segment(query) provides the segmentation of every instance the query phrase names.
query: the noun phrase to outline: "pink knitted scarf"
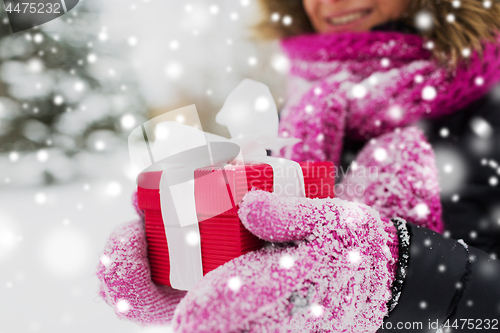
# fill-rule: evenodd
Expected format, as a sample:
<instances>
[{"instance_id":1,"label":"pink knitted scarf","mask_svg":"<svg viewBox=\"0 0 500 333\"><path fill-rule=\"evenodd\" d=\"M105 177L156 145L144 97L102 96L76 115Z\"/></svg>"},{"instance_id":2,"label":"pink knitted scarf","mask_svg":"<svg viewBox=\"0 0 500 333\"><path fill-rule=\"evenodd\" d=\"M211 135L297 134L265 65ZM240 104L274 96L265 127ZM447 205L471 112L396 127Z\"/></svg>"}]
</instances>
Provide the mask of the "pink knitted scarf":
<instances>
[{"instance_id":1,"label":"pink knitted scarf","mask_svg":"<svg viewBox=\"0 0 500 333\"><path fill-rule=\"evenodd\" d=\"M500 81L500 55L498 46L485 42L483 55L472 54L468 63L464 61L455 70L449 70L440 64L424 46L425 42L420 36L395 32L367 32L361 33L319 34L294 37L282 41L282 46L291 63L288 100L281 114L280 135L301 138L302 142L281 152L284 157L298 161L314 160L319 161L328 160L338 162L344 136L354 139L369 139L413 123L423 117L437 117L455 112L486 94L494 84Z\"/></svg>"}]
</instances>

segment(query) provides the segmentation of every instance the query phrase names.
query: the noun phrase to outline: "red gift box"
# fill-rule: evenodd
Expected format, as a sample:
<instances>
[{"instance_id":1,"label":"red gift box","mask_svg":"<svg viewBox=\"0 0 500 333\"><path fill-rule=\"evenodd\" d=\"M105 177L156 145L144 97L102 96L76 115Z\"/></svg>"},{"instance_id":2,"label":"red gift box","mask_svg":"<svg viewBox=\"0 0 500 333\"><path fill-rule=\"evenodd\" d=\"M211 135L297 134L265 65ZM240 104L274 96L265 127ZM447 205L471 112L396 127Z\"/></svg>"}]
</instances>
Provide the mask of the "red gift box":
<instances>
[{"instance_id":1,"label":"red gift box","mask_svg":"<svg viewBox=\"0 0 500 333\"><path fill-rule=\"evenodd\" d=\"M262 247L264 242L249 232L240 221L237 214L237 204L250 189L255 188L271 192L273 191L273 168L267 164L253 164L249 165L235 165L224 168L226 180L229 188L223 189L233 191L235 203L234 207L227 210L221 205L223 193L219 193L213 189L221 189L220 184L214 184L221 177L203 177L210 173L223 171L210 167L197 169L194 176L195 180L195 193L196 211L199 222L203 275L234 258ZM168 247L160 206L159 182L163 171L142 172L138 178L138 205L145 213L145 226L152 279L155 283L169 286L170 267ZM304 177L305 193L308 198L319 198L334 197L334 165L330 162L304 162L300 164Z\"/></svg>"}]
</instances>

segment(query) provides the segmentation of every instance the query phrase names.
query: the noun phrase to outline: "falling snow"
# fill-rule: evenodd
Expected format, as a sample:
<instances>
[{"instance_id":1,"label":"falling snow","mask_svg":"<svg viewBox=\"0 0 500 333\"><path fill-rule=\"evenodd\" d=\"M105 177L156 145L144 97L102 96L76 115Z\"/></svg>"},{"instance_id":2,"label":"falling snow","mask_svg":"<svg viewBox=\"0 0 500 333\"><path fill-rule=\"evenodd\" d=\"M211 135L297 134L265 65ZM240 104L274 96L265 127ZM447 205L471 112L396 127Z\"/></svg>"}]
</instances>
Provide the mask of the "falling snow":
<instances>
[{"instance_id":1,"label":"falling snow","mask_svg":"<svg viewBox=\"0 0 500 333\"><path fill-rule=\"evenodd\" d=\"M430 210L427 204L423 203L418 203L414 208L415 213L416 213L419 218L423 218L427 217L430 212Z\"/></svg>"},{"instance_id":2,"label":"falling snow","mask_svg":"<svg viewBox=\"0 0 500 333\"><path fill-rule=\"evenodd\" d=\"M240 277L233 277L231 278L230 278L227 285L228 285L228 288L235 292L239 291L242 285L242 281L241 281Z\"/></svg>"},{"instance_id":3,"label":"falling snow","mask_svg":"<svg viewBox=\"0 0 500 333\"><path fill-rule=\"evenodd\" d=\"M374 157L377 161L381 162L385 160L386 159L388 155L386 150L383 148L377 148L374 152Z\"/></svg>"},{"instance_id":4,"label":"falling snow","mask_svg":"<svg viewBox=\"0 0 500 333\"><path fill-rule=\"evenodd\" d=\"M435 88L431 86L426 86L422 91L422 98L427 101L430 101L436 98L437 96L437 92Z\"/></svg>"},{"instance_id":5,"label":"falling snow","mask_svg":"<svg viewBox=\"0 0 500 333\"><path fill-rule=\"evenodd\" d=\"M368 91L365 86L361 84L356 84L358 85L354 85L351 91L352 96L357 99L359 99L363 98L367 95Z\"/></svg>"},{"instance_id":6,"label":"falling snow","mask_svg":"<svg viewBox=\"0 0 500 333\"><path fill-rule=\"evenodd\" d=\"M485 120L479 117L474 117L471 121L470 125L474 133L478 136L482 138L489 138L493 134L493 130L490 124Z\"/></svg>"},{"instance_id":7,"label":"falling snow","mask_svg":"<svg viewBox=\"0 0 500 333\"><path fill-rule=\"evenodd\" d=\"M130 303L126 300L119 300L116 305L116 307L117 311L123 313L128 312L131 308Z\"/></svg>"},{"instance_id":8,"label":"falling snow","mask_svg":"<svg viewBox=\"0 0 500 333\"><path fill-rule=\"evenodd\" d=\"M295 259L290 255L285 255L281 257L279 263L281 268L288 269L292 268L295 262Z\"/></svg>"},{"instance_id":9,"label":"falling snow","mask_svg":"<svg viewBox=\"0 0 500 333\"><path fill-rule=\"evenodd\" d=\"M433 19L432 14L426 11L419 11L415 17L415 24L417 28L423 31L425 31L430 30L433 26Z\"/></svg>"}]
</instances>

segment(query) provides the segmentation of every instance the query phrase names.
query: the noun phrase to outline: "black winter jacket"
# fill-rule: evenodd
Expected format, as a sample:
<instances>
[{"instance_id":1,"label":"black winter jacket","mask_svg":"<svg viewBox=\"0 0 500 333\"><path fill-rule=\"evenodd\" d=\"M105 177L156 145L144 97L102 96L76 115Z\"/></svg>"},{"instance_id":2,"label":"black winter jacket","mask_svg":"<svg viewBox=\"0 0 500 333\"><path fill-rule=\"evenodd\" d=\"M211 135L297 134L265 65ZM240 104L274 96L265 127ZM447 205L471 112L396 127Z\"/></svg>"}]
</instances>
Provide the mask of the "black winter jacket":
<instances>
[{"instance_id":1,"label":"black winter jacket","mask_svg":"<svg viewBox=\"0 0 500 333\"><path fill-rule=\"evenodd\" d=\"M493 330L500 330L500 261L494 259L500 252L500 85L492 90L489 95L482 97L466 108L450 115L434 119L422 120L417 124L424 132L435 152L440 184L445 230L443 236L424 228L408 225L410 240L408 250L400 249L400 268L407 272L405 280L400 276L394 285L394 295L401 293L397 303L378 332L448 332L475 332ZM348 166L366 143L345 141L342 159L343 166ZM408 260L405 267L405 255Z\"/></svg>"},{"instance_id":2,"label":"black winter jacket","mask_svg":"<svg viewBox=\"0 0 500 333\"><path fill-rule=\"evenodd\" d=\"M500 329L500 262L485 252L468 246L462 241L456 241L426 229L399 221L400 236L400 261L393 289L393 299L389 304L389 315L378 332L448 332L476 332Z\"/></svg>"},{"instance_id":3,"label":"black winter jacket","mask_svg":"<svg viewBox=\"0 0 500 333\"><path fill-rule=\"evenodd\" d=\"M500 255L500 84L487 96L480 99L468 107L454 114L434 120L423 122L424 130L436 154L437 165L440 173L441 199L443 210L443 221L451 237L455 239L462 239L468 244L494 255Z\"/></svg>"},{"instance_id":4,"label":"black winter jacket","mask_svg":"<svg viewBox=\"0 0 500 333\"><path fill-rule=\"evenodd\" d=\"M442 236L424 228L419 228L408 223L406 239L400 232L400 260L397 279L393 286L393 298L389 304L389 314L379 332L479 332L500 330L500 261L495 259L500 253L500 83L486 96L478 96L477 101L460 111L439 118L422 120L416 125L422 129L434 150L439 176L445 231ZM366 143L345 140L341 165L346 168ZM396 22L376 28L376 30L392 30L411 33L406 26Z\"/></svg>"}]
</instances>

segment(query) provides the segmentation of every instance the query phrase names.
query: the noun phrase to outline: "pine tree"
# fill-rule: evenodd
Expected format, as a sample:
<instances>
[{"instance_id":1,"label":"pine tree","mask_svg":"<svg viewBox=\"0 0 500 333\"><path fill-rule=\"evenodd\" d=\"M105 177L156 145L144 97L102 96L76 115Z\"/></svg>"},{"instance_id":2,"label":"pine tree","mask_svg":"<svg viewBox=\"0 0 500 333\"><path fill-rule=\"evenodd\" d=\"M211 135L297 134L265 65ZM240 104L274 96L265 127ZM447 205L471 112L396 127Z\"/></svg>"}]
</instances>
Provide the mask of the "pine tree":
<instances>
[{"instance_id":1,"label":"pine tree","mask_svg":"<svg viewBox=\"0 0 500 333\"><path fill-rule=\"evenodd\" d=\"M68 180L77 176L77 172L67 173L65 178L58 175L54 166L46 162L54 156L62 161L69 160L81 151L106 151L118 144L124 145L130 129L143 120L146 111L144 102L137 91L132 74L123 60L127 45L108 39L106 28L96 26L98 11L97 1L92 0L81 1L73 10L63 16L41 26L14 34L11 31L5 9L2 5L0 19L0 154L7 155L11 163L23 163L23 156L35 154L45 174L45 182ZM25 163L34 163L29 158Z\"/></svg>"}]
</instances>

